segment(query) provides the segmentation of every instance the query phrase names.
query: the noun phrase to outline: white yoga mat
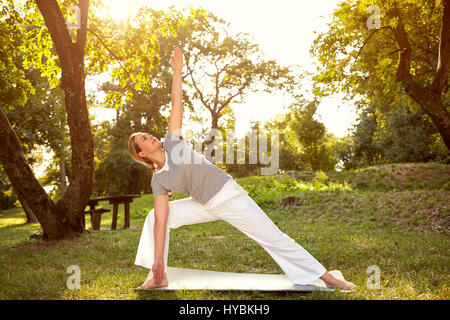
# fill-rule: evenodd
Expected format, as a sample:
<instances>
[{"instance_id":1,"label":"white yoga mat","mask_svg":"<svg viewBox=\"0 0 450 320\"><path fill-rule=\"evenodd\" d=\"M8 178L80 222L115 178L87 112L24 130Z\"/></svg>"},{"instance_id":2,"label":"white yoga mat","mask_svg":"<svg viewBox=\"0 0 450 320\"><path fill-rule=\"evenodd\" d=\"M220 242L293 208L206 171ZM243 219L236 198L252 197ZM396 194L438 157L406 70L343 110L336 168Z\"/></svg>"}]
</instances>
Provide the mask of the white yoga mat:
<instances>
[{"instance_id":1,"label":"white yoga mat","mask_svg":"<svg viewBox=\"0 0 450 320\"><path fill-rule=\"evenodd\" d=\"M167 274L169 282L169 287L150 289L151 290L178 290L182 289L189 290L238 290L247 291L247 290L268 291L334 291L336 288L327 288L324 282L320 279L315 280L314 282L308 285L295 285L289 280L285 274L261 274L243 273L223 272L204 270L199 270L171 267L167 267ZM338 279L345 280L340 270L331 270L330 273ZM152 278L152 271L150 271L146 279Z\"/></svg>"}]
</instances>

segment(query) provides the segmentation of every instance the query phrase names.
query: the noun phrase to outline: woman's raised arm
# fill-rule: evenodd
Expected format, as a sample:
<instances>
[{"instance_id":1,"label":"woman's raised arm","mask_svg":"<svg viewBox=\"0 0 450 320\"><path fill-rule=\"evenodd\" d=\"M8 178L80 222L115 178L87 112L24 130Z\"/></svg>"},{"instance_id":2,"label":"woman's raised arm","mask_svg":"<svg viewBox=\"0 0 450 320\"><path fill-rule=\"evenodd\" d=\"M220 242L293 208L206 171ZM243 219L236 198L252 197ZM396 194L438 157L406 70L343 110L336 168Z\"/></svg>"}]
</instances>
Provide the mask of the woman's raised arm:
<instances>
[{"instance_id":1,"label":"woman's raised arm","mask_svg":"<svg viewBox=\"0 0 450 320\"><path fill-rule=\"evenodd\" d=\"M181 49L178 47L176 47L173 52L171 59L171 63L173 74L172 96L171 97L172 105L172 109L170 117L169 126L168 131L177 136L181 136L182 120L183 115L182 112L183 107L182 102L182 78L181 76L183 64L183 55Z\"/></svg>"}]
</instances>

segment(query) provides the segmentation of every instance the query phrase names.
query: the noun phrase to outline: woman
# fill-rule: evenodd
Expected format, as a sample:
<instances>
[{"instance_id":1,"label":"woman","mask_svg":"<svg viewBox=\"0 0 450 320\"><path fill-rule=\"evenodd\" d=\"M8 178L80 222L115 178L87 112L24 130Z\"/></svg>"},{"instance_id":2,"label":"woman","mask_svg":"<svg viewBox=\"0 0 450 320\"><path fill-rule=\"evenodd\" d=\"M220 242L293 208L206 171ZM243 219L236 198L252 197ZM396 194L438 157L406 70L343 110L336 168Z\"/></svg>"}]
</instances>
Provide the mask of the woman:
<instances>
[{"instance_id":1,"label":"woman","mask_svg":"<svg viewBox=\"0 0 450 320\"><path fill-rule=\"evenodd\" d=\"M320 277L328 286L349 290L356 288L353 283L340 280L331 275L311 254L280 230L251 198L243 188L233 180L232 176L214 165L187 146L181 134L182 122L182 74L183 58L180 48L176 47L170 60L173 72L172 109L168 130L164 139L164 148L158 139L147 133L134 133L129 139L129 151L135 160L151 167L154 172L151 183L153 189L155 206L148 215L144 224L136 257L135 264L151 269L154 277L144 282L139 288L146 289L168 286L167 267L169 236L170 229L184 225L215 221L220 219L226 221L257 242L268 252L294 284L307 285ZM168 202L172 190L190 195L192 197Z\"/></svg>"}]
</instances>

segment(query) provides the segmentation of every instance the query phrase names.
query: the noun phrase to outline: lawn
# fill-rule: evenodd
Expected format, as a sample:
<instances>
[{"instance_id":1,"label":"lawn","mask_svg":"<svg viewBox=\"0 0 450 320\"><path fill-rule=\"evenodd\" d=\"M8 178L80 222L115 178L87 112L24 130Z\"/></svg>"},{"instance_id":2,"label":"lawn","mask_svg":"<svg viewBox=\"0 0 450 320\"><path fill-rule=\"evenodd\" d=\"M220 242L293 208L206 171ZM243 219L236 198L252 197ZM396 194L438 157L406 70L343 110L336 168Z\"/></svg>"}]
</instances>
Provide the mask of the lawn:
<instances>
[{"instance_id":1,"label":"lawn","mask_svg":"<svg viewBox=\"0 0 450 320\"><path fill-rule=\"evenodd\" d=\"M306 172L297 172L294 179L283 174L235 179L263 209L279 228L304 247L329 270L340 269L346 278L360 286L355 292L345 293L339 291L302 293L293 292L221 291L185 291L170 292L158 291L136 292L131 289L141 284L149 270L133 264L145 216L153 206L153 195L144 195L132 203L131 229L120 229L123 225L123 213L119 211L118 230L111 231L111 214L105 214L102 219L101 230L85 232L77 240L52 242L31 239L30 235L41 231L39 224L24 224L25 216L20 207L1 211L0 222L0 299L264 299L449 299L450 202L449 179L450 165L402 164L354 171L313 174ZM261 246L224 221L185 226L171 230L168 266L231 272L264 273L283 273L279 267ZM71 274L66 271L74 264L80 268L81 289L68 289L66 283ZM380 271L380 289L371 289L366 285L371 274L366 272L370 266L378 266ZM297 206L281 207L282 197L295 196L300 200ZM186 195L175 194L173 201ZM87 217L86 226L90 229L90 221Z\"/></svg>"}]
</instances>

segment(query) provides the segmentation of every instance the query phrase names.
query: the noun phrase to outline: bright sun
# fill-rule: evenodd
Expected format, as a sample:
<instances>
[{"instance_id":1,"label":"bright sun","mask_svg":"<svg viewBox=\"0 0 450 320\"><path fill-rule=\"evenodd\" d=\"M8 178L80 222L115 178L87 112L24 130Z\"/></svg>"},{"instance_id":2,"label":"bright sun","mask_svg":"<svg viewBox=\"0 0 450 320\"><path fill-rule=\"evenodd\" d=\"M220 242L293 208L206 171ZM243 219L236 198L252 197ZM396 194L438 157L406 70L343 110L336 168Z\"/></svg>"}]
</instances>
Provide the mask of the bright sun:
<instances>
[{"instance_id":1,"label":"bright sun","mask_svg":"<svg viewBox=\"0 0 450 320\"><path fill-rule=\"evenodd\" d=\"M136 1L126 0L108 0L103 2L105 7L100 11L100 15L110 18L114 21L119 22L125 19L130 16L136 5Z\"/></svg>"}]
</instances>

